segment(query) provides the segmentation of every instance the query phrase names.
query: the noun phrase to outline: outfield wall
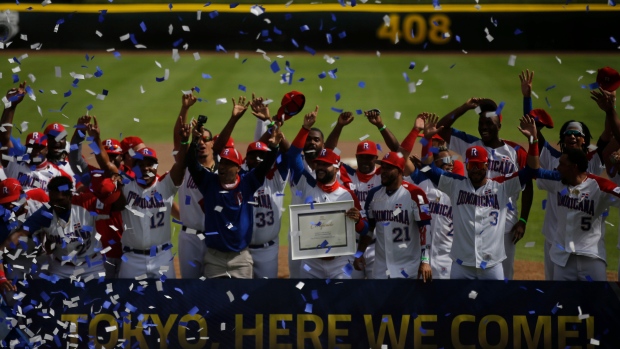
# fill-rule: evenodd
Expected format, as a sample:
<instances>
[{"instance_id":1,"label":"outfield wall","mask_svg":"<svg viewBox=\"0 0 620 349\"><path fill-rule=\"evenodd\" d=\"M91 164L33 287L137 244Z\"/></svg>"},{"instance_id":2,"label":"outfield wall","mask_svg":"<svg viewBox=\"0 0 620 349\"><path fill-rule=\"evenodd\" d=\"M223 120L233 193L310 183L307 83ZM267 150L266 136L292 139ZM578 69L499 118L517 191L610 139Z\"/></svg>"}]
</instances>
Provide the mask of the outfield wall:
<instances>
[{"instance_id":1,"label":"outfield wall","mask_svg":"<svg viewBox=\"0 0 620 349\"><path fill-rule=\"evenodd\" d=\"M618 283L601 282L525 282L437 280L427 284L414 280L389 280L302 280L194 280L140 281L120 280L100 282L90 281L86 289L83 283L70 284L68 280L53 282L42 280L29 281L26 293L13 307L15 314L5 320L18 319L29 324L21 328L24 335L33 338L32 342L45 347L67 347L66 341L78 348L86 348L89 341L96 347L110 348L125 341L125 348L352 348L409 348L620 348L620 307Z\"/></svg>"},{"instance_id":2,"label":"outfield wall","mask_svg":"<svg viewBox=\"0 0 620 349\"><path fill-rule=\"evenodd\" d=\"M478 9L471 5L445 5L438 11L430 5L372 5L360 4L354 7L337 5L264 5L265 12L259 16L252 14L250 5L242 5L232 8L227 5L174 4L171 10L168 5L54 5L3 4L0 8L18 12L19 30L15 28L15 22L0 24L0 34L3 25L17 35L10 47L27 49L40 43L43 49L97 49L136 50L135 45L142 45L149 49L166 50L174 48L183 49L183 45L188 44L190 50L215 50L218 44L225 50L306 51L312 53L325 50L400 51L446 51L459 52L544 50L549 51L617 51L620 44L613 41L620 36L617 20L620 16L620 8L602 5L483 5ZM20 39L20 35L27 35L27 41ZM120 37L125 35L128 39L120 41Z\"/></svg>"}]
</instances>

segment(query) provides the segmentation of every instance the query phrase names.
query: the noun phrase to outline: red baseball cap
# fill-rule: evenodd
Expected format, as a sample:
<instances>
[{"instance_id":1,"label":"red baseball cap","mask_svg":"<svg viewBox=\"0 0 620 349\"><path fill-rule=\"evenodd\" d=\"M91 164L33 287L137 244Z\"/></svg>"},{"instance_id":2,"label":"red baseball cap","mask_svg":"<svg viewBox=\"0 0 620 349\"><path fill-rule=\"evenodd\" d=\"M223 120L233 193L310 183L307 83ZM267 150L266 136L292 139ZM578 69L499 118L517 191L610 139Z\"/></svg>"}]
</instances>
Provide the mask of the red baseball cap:
<instances>
[{"instance_id":1,"label":"red baseball cap","mask_svg":"<svg viewBox=\"0 0 620 349\"><path fill-rule=\"evenodd\" d=\"M120 141L120 145L123 153L128 153L129 149L134 147L142 143L145 143L139 137L135 136L129 136Z\"/></svg>"},{"instance_id":2,"label":"red baseball cap","mask_svg":"<svg viewBox=\"0 0 620 349\"><path fill-rule=\"evenodd\" d=\"M44 134L48 135L49 134L53 135L51 136L56 136L64 131L65 131L65 127L61 124L57 123L52 123L47 126L44 131Z\"/></svg>"},{"instance_id":3,"label":"red baseball cap","mask_svg":"<svg viewBox=\"0 0 620 349\"><path fill-rule=\"evenodd\" d=\"M438 133L436 134L435 134L430 138L433 139L443 141L445 141ZM425 135L423 134L418 134L418 137L425 137Z\"/></svg>"},{"instance_id":4,"label":"red baseball cap","mask_svg":"<svg viewBox=\"0 0 620 349\"><path fill-rule=\"evenodd\" d=\"M247 152L248 153L252 151L261 151L266 152L270 151L269 147L264 143L262 142L253 142L248 145Z\"/></svg>"},{"instance_id":5,"label":"red baseball cap","mask_svg":"<svg viewBox=\"0 0 620 349\"><path fill-rule=\"evenodd\" d=\"M454 160L453 168L452 172L459 175L463 176L465 175L465 171L464 165L461 161L457 160Z\"/></svg>"},{"instance_id":6,"label":"red baseball cap","mask_svg":"<svg viewBox=\"0 0 620 349\"><path fill-rule=\"evenodd\" d=\"M300 92L296 91L292 91L285 94L281 102L281 106L278 110L276 117L276 119L280 121L284 121L289 119L293 116L299 113L303 108L305 104L305 96Z\"/></svg>"},{"instance_id":7,"label":"red baseball cap","mask_svg":"<svg viewBox=\"0 0 620 349\"><path fill-rule=\"evenodd\" d=\"M22 191L22 187L20 183L17 179L12 178L8 178L0 182L0 204L3 204L19 200Z\"/></svg>"},{"instance_id":8,"label":"red baseball cap","mask_svg":"<svg viewBox=\"0 0 620 349\"><path fill-rule=\"evenodd\" d=\"M370 155L377 156L378 154L377 147L376 143L375 143L371 141L363 141L358 144L356 152L356 155Z\"/></svg>"},{"instance_id":9,"label":"red baseball cap","mask_svg":"<svg viewBox=\"0 0 620 349\"><path fill-rule=\"evenodd\" d=\"M314 161L317 162L317 161L322 162L333 165L339 165L340 161L340 156L333 151L332 149L324 148L319 155Z\"/></svg>"},{"instance_id":10,"label":"red baseball cap","mask_svg":"<svg viewBox=\"0 0 620 349\"><path fill-rule=\"evenodd\" d=\"M549 128L553 128L554 126L553 121L550 115L543 109L534 109L530 111L529 115L535 119L536 123L539 123Z\"/></svg>"},{"instance_id":11,"label":"red baseball cap","mask_svg":"<svg viewBox=\"0 0 620 349\"><path fill-rule=\"evenodd\" d=\"M484 163L488 162L488 153L484 147L478 146L472 146L466 150L466 162L479 162Z\"/></svg>"},{"instance_id":12,"label":"red baseball cap","mask_svg":"<svg viewBox=\"0 0 620 349\"><path fill-rule=\"evenodd\" d=\"M45 136L45 134L38 132L33 132L27 135L25 143L26 147L32 147L35 145L46 147L47 145L47 136Z\"/></svg>"},{"instance_id":13,"label":"red baseball cap","mask_svg":"<svg viewBox=\"0 0 620 349\"><path fill-rule=\"evenodd\" d=\"M151 148L147 147L145 147L136 152L136 154L141 154L143 158L149 157L154 159L157 160L157 155L155 150Z\"/></svg>"},{"instance_id":14,"label":"red baseball cap","mask_svg":"<svg viewBox=\"0 0 620 349\"><path fill-rule=\"evenodd\" d=\"M102 142L102 144L106 153L115 154L115 155L119 155L123 153L122 150L121 144L118 140L114 139L107 139Z\"/></svg>"},{"instance_id":15,"label":"red baseball cap","mask_svg":"<svg viewBox=\"0 0 620 349\"><path fill-rule=\"evenodd\" d=\"M97 189L94 193L100 201L107 205L116 202L119 198L121 194L121 190L118 190L116 184L109 178L105 178L100 184Z\"/></svg>"},{"instance_id":16,"label":"red baseball cap","mask_svg":"<svg viewBox=\"0 0 620 349\"><path fill-rule=\"evenodd\" d=\"M231 147L231 148L227 147L221 151L219 155L221 159L225 159L231 161L240 166L243 162L241 155L236 149Z\"/></svg>"},{"instance_id":17,"label":"red baseball cap","mask_svg":"<svg viewBox=\"0 0 620 349\"><path fill-rule=\"evenodd\" d=\"M596 81L601 88L609 92L612 92L616 90L620 87L620 75L617 71L612 68L608 67L603 68L599 69L597 74Z\"/></svg>"},{"instance_id":18,"label":"red baseball cap","mask_svg":"<svg viewBox=\"0 0 620 349\"><path fill-rule=\"evenodd\" d=\"M235 147L234 143L234 139L231 137L230 136L225 146L225 148L233 148ZM214 143L220 135L218 134L219 135L215 135L213 138Z\"/></svg>"},{"instance_id":19,"label":"red baseball cap","mask_svg":"<svg viewBox=\"0 0 620 349\"><path fill-rule=\"evenodd\" d=\"M404 171L405 163L406 161L402 153L396 152L390 152L386 154L385 154L383 158L380 160L378 160L378 163L383 164L381 163L388 164L394 166L398 168L402 171Z\"/></svg>"}]
</instances>

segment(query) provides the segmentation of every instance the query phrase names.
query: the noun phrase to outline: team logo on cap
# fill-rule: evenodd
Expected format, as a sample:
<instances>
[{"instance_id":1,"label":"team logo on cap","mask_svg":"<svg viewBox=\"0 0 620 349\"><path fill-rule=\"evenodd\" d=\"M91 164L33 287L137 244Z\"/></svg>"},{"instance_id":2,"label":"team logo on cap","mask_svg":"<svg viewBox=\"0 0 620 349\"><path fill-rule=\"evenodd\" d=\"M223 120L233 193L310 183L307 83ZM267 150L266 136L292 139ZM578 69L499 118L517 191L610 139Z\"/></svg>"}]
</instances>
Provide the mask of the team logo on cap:
<instances>
[{"instance_id":1,"label":"team logo on cap","mask_svg":"<svg viewBox=\"0 0 620 349\"><path fill-rule=\"evenodd\" d=\"M5 187L3 189L3 194L8 194L8 189L9 188Z\"/></svg>"},{"instance_id":2,"label":"team logo on cap","mask_svg":"<svg viewBox=\"0 0 620 349\"><path fill-rule=\"evenodd\" d=\"M105 144L107 147L112 147L112 140L108 139Z\"/></svg>"},{"instance_id":3,"label":"team logo on cap","mask_svg":"<svg viewBox=\"0 0 620 349\"><path fill-rule=\"evenodd\" d=\"M365 149L369 149L369 145L366 141L364 144L363 142L363 148Z\"/></svg>"},{"instance_id":4,"label":"team logo on cap","mask_svg":"<svg viewBox=\"0 0 620 349\"><path fill-rule=\"evenodd\" d=\"M60 129L59 128L59 124L55 123L56 124L53 124L52 128L56 130Z\"/></svg>"},{"instance_id":5,"label":"team logo on cap","mask_svg":"<svg viewBox=\"0 0 620 349\"><path fill-rule=\"evenodd\" d=\"M33 132L33 138L39 138L39 136L38 132Z\"/></svg>"},{"instance_id":6,"label":"team logo on cap","mask_svg":"<svg viewBox=\"0 0 620 349\"><path fill-rule=\"evenodd\" d=\"M389 157L389 153L385 154L383 159L388 159Z\"/></svg>"},{"instance_id":7,"label":"team logo on cap","mask_svg":"<svg viewBox=\"0 0 620 349\"><path fill-rule=\"evenodd\" d=\"M322 156L326 156L326 149L324 149L322 150L320 155Z\"/></svg>"},{"instance_id":8,"label":"team logo on cap","mask_svg":"<svg viewBox=\"0 0 620 349\"><path fill-rule=\"evenodd\" d=\"M145 155L149 155L149 153L148 149L145 148L143 151L144 156Z\"/></svg>"},{"instance_id":9,"label":"team logo on cap","mask_svg":"<svg viewBox=\"0 0 620 349\"><path fill-rule=\"evenodd\" d=\"M472 148L471 151L471 155L473 156L477 156L477 152L476 148Z\"/></svg>"}]
</instances>

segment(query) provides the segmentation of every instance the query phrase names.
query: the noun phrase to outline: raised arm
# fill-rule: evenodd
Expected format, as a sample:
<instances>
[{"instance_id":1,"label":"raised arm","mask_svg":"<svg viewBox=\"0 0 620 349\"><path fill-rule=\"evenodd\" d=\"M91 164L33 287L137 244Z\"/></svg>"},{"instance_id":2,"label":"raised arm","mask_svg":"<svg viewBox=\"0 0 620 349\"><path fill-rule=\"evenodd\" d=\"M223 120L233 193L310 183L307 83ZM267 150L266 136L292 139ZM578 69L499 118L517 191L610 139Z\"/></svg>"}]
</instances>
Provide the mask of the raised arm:
<instances>
[{"instance_id":1,"label":"raised arm","mask_svg":"<svg viewBox=\"0 0 620 349\"><path fill-rule=\"evenodd\" d=\"M473 98L473 97L468 100L462 105L453 110L441 118L437 126L443 128L439 134L446 142L450 142L451 135L452 131L452 125L457 119L468 111L477 108L482 98Z\"/></svg>"},{"instance_id":2,"label":"raised arm","mask_svg":"<svg viewBox=\"0 0 620 349\"><path fill-rule=\"evenodd\" d=\"M522 71L519 77L521 85L521 90L523 97L523 115L529 114L533 109L533 105L531 96L532 92L532 88L534 75L534 71L530 72L527 68L526 71ZM546 126L541 123L536 123L537 137L540 144L545 144L545 139L541 131ZM539 146L539 151L542 151L543 146Z\"/></svg>"},{"instance_id":3,"label":"raised arm","mask_svg":"<svg viewBox=\"0 0 620 349\"><path fill-rule=\"evenodd\" d=\"M90 122L91 117L87 115L79 117L77 122L75 130L71 140L71 146L69 154L69 161L71 168L74 173L82 178L85 174L89 172L88 163L83 159L82 154L82 142L84 141ZM90 183L85 183L82 179L81 181L84 185L88 185Z\"/></svg>"},{"instance_id":4,"label":"raised arm","mask_svg":"<svg viewBox=\"0 0 620 349\"><path fill-rule=\"evenodd\" d=\"M338 116L337 122L335 126L330 133L324 144L325 148L334 150L337 146L340 135L343 128L354 120L354 115L350 112L343 112Z\"/></svg>"},{"instance_id":5,"label":"raised arm","mask_svg":"<svg viewBox=\"0 0 620 349\"><path fill-rule=\"evenodd\" d=\"M100 169L106 171L107 175L115 174L119 174L119 169L115 165L109 158L107 152L101 150L100 148L102 143L100 137L100 131L97 120L96 116L93 116L93 123L89 124L88 132L91 137L93 137L93 143L95 143L100 150L94 154Z\"/></svg>"},{"instance_id":6,"label":"raised arm","mask_svg":"<svg viewBox=\"0 0 620 349\"><path fill-rule=\"evenodd\" d=\"M528 141L529 147L527 161L527 166L531 169L536 170L540 167L539 162L538 141L537 136L537 132L535 122L533 118L528 115L524 115L520 120L520 126L518 126L519 131L525 136Z\"/></svg>"},{"instance_id":7,"label":"raised arm","mask_svg":"<svg viewBox=\"0 0 620 349\"><path fill-rule=\"evenodd\" d=\"M319 108L317 104L314 111L305 115L303 122L303 126L292 143L288 152L287 153L289 167L291 171L292 180L294 184L298 183L303 173L304 168L301 156L301 153L310 130L316 121Z\"/></svg>"},{"instance_id":8,"label":"raised arm","mask_svg":"<svg viewBox=\"0 0 620 349\"><path fill-rule=\"evenodd\" d=\"M233 97L231 100L233 105L233 109L230 118L228 122L220 133L212 148L214 153L219 155L224 148L229 139L236 124L246 112L250 104L250 101L246 101L245 97L240 96L237 103Z\"/></svg>"},{"instance_id":9,"label":"raised arm","mask_svg":"<svg viewBox=\"0 0 620 349\"><path fill-rule=\"evenodd\" d=\"M179 145L178 152L175 157L175 162L170 171L171 179L176 186L180 186L183 182L186 167L185 160L187 153L189 142L189 138L191 130L189 124L183 124L179 131ZM180 115L176 123L178 124L182 118Z\"/></svg>"},{"instance_id":10,"label":"raised arm","mask_svg":"<svg viewBox=\"0 0 620 349\"><path fill-rule=\"evenodd\" d=\"M380 112L376 109L364 112L365 115L370 123L377 127L383 137L385 143L391 151L397 152L399 151L400 143L393 134L382 121L380 114Z\"/></svg>"},{"instance_id":11,"label":"raised arm","mask_svg":"<svg viewBox=\"0 0 620 349\"><path fill-rule=\"evenodd\" d=\"M620 141L620 119L619 119L615 108L616 106L616 96L612 93L606 91L600 88L596 90L591 91L591 98L596 102L600 109L606 112L605 127L613 136L619 143Z\"/></svg>"},{"instance_id":12,"label":"raised arm","mask_svg":"<svg viewBox=\"0 0 620 349\"><path fill-rule=\"evenodd\" d=\"M9 150L13 148L13 144L10 137L13 125L13 119L17 105L22 101L26 92L25 91L26 82L25 81L20 84L18 88L11 88L3 99L4 107L5 107L0 120L0 140L1 148L0 152L5 155ZM8 160L2 160L3 167L8 166Z\"/></svg>"},{"instance_id":13,"label":"raised arm","mask_svg":"<svg viewBox=\"0 0 620 349\"><path fill-rule=\"evenodd\" d=\"M197 99L193 94L194 89L192 87L192 93L182 95L181 108L179 112L179 117L178 117L174 127L173 138L173 146L175 151L179 150L182 141L181 138L181 133L184 126L187 122L187 117L189 109L196 103Z\"/></svg>"},{"instance_id":14,"label":"raised arm","mask_svg":"<svg viewBox=\"0 0 620 349\"><path fill-rule=\"evenodd\" d=\"M186 152L186 156L183 158L177 156L176 158L180 159L185 161L185 165L190 173L193 180L198 187L200 187L208 171L199 163L196 155L197 145L198 142L201 138L204 133L204 128L197 129L197 124L193 122L192 135L193 133L192 141L189 148ZM214 153L214 157L220 154L218 153Z\"/></svg>"},{"instance_id":15,"label":"raised arm","mask_svg":"<svg viewBox=\"0 0 620 349\"><path fill-rule=\"evenodd\" d=\"M253 171L254 175L262 185L267 174L272 168L275 161L278 155L278 147L282 137L282 134L279 128L273 128L271 135L267 142L266 142L269 147L270 151L265 154L262 161Z\"/></svg>"},{"instance_id":16,"label":"raised arm","mask_svg":"<svg viewBox=\"0 0 620 349\"><path fill-rule=\"evenodd\" d=\"M412 151L418 136L424 127L425 118L431 114L425 113L420 113L416 118L414 122L414 126L410 132L399 146L396 152L400 152L407 160L405 165L404 176L409 176L415 169L413 163L408 159Z\"/></svg>"}]
</instances>

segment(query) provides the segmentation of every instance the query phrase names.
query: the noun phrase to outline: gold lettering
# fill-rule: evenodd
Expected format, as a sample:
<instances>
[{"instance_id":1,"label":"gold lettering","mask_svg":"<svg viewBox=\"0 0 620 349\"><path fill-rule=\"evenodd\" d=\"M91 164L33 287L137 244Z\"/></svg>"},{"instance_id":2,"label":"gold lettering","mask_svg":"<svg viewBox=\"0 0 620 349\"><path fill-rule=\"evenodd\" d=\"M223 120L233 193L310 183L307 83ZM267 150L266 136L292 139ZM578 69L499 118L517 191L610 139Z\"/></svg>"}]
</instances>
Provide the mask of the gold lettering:
<instances>
[{"instance_id":1,"label":"gold lettering","mask_svg":"<svg viewBox=\"0 0 620 349\"><path fill-rule=\"evenodd\" d=\"M594 318L595 317L591 316L586 319L586 324L587 338L594 338ZM594 349L595 347L594 345L590 344L588 344L587 347L589 349Z\"/></svg>"},{"instance_id":2,"label":"gold lettering","mask_svg":"<svg viewBox=\"0 0 620 349\"><path fill-rule=\"evenodd\" d=\"M317 349L322 348L319 337L323 331L323 323L322 319L318 316L313 314L302 314L297 316L297 348L301 349L305 348L305 340L309 338L312 342L312 348ZM305 331L305 322L314 322L315 330Z\"/></svg>"},{"instance_id":3,"label":"gold lettering","mask_svg":"<svg viewBox=\"0 0 620 349\"><path fill-rule=\"evenodd\" d=\"M481 319L478 330L478 338L480 345L483 349L492 349L505 348L508 343L508 327L507 323L504 318L498 315L487 315ZM499 341L496 345L492 345L488 343L487 338L487 328L488 324L494 322L499 325L500 333L500 337Z\"/></svg>"},{"instance_id":4,"label":"gold lettering","mask_svg":"<svg viewBox=\"0 0 620 349\"><path fill-rule=\"evenodd\" d=\"M423 43L426 39L427 28L427 24L425 18L418 14L413 14L405 17L402 27L404 39L408 42L412 44L419 44Z\"/></svg>"},{"instance_id":5,"label":"gold lettering","mask_svg":"<svg viewBox=\"0 0 620 349\"><path fill-rule=\"evenodd\" d=\"M552 339L551 316L538 316L536 322L535 331L532 337L530 329L526 316L513 316L513 326L514 348L543 348L547 349L552 347ZM525 337L525 345L522 344L522 337ZM541 344L541 334L543 339Z\"/></svg>"},{"instance_id":6,"label":"gold lettering","mask_svg":"<svg viewBox=\"0 0 620 349\"><path fill-rule=\"evenodd\" d=\"M377 31L377 37L380 39L389 39L393 43L395 43L397 37L400 37L400 29L399 31L400 23L400 15L396 14L390 14L390 22L388 27L384 23L380 25Z\"/></svg>"},{"instance_id":7,"label":"gold lettering","mask_svg":"<svg viewBox=\"0 0 620 349\"><path fill-rule=\"evenodd\" d=\"M78 320L80 318L87 318L89 314L61 314L61 321L67 321L70 323L68 328L69 330L72 323L73 325L74 323L76 332L72 332L69 334L76 334L77 332L77 326L79 325ZM78 340L77 336L71 336L70 339L70 343L74 344L78 344Z\"/></svg>"},{"instance_id":8,"label":"gold lettering","mask_svg":"<svg viewBox=\"0 0 620 349\"><path fill-rule=\"evenodd\" d=\"M475 322L475 316L471 315L463 314L465 315L460 315L456 316L452 322L451 333L452 343L455 349L474 349L477 347L474 345L465 345L460 342L460 324L464 322Z\"/></svg>"},{"instance_id":9,"label":"gold lettering","mask_svg":"<svg viewBox=\"0 0 620 349\"><path fill-rule=\"evenodd\" d=\"M434 14L428 19L429 27L428 39L431 43L436 44L445 44L449 42L451 38L450 36L443 36L446 34L450 34L450 27L451 21L449 17L445 15L441 14Z\"/></svg>"},{"instance_id":10,"label":"gold lettering","mask_svg":"<svg viewBox=\"0 0 620 349\"><path fill-rule=\"evenodd\" d=\"M132 328L131 320L131 315L127 315L126 317L129 321L129 323L123 323L123 338L130 342L131 342L131 337L135 337L137 343L139 343L139 347L141 348L147 349L148 347L142 331L144 330L140 323L136 324L136 328Z\"/></svg>"},{"instance_id":11,"label":"gold lettering","mask_svg":"<svg viewBox=\"0 0 620 349\"><path fill-rule=\"evenodd\" d=\"M253 336L255 345L251 346L258 349L263 349L263 333L264 329L263 320L263 314L256 314L255 323L256 327L252 328L243 328L243 314L236 314L235 319L235 347L238 348L244 347L243 342L243 336Z\"/></svg>"},{"instance_id":12,"label":"gold lettering","mask_svg":"<svg viewBox=\"0 0 620 349\"><path fill-rule=\"evenodd\" d=\"M334 315L330 314L328 317L328 348L334 348L349 349L351 348L350 344L337 343L336 339L338 336L343 337L348 337L348 329L337 329L337 322L351 321L351 315L347 315L343 314Z\"/></svg>"},{"instance_id":13,"label":"gold lettering","mask_svg":"<svg viewBox=\"0 0 620 349\"><path fill-rule=\"evenodd\" d=\"M292 321L292 314L269 314L269 348L278 349L292 349L292 344L286 344L278 343L277 336L289 336L291 331L287 328L282 328L280 329L277 327L279 322L286 321Z\"/></svg>"},{"instance_id":14,"label":"gold lettering","mask_svg":"<svg viewBox=\"0 0 620 349\"><path fill-rule=\"evenodd\" d=\"M434 337L434 330L429 329L425 329L425 333L422 333L423 325L424 322L437 322L437 315L419 315L414 321L413 328L414 326L414 348L427 349L434 349L438 346L434 345L426 345L422 344L422 337Z\"/></svg>"},{"instance_id":15,"label":"gold lettering","mask_svg":"<svg viewBox=\"0 0 620 349\"><path fill-rule=\"evenodd\" d=\"M118 340L118 324L114 316L110 314L98 314L89 322L89 333L93 338L95 347L99 348L102 347L113 347L117 344ZM105 333L109 333L109 340L106 342L99 342L98 334L103 334ZM110 332L106 332L105 327L109 327L112 326L117 326L116 330ZM106 322L107 324L99 331L98 328L100 322Z\"/></svg>"},{"instance_id":16,"label":"gold lettering","mask_svg":"<svg viewBox=\"0 0 620 349\"><path fill-rule=\"evenodd\" d=\"M186 328L185 326L178 326L178 335L179 347L186 349L197 349L204 348L206 345L207 339L201 339L201 337L207 337L207 334L203 335L197 335L198 340L194 343L190 343L187 341ZM199 314L191 315L186 313L178 322L188 322L194 321L198 323L198 328L203 328L206 332L207 326L206 320ZM168 326L172 314L169 318L166 326Z\"/></svg>"},{"instance_id":17,"label":"gold lettering","mask_svg":"<svg viewBox=\"0 0 620 349\"><path fill-rule=\"evenodd\" d=\"M161 320L158 314L147 314L152 320L156 327L160 337L160 349L167 349L168 346L167 341L168 335L172 328L179 314L170 314L166 322L165 326L163 325Z\"/></svg>"}]
</instances>

